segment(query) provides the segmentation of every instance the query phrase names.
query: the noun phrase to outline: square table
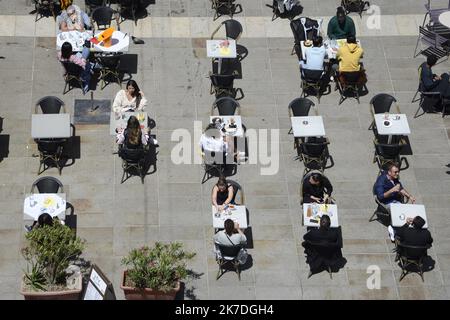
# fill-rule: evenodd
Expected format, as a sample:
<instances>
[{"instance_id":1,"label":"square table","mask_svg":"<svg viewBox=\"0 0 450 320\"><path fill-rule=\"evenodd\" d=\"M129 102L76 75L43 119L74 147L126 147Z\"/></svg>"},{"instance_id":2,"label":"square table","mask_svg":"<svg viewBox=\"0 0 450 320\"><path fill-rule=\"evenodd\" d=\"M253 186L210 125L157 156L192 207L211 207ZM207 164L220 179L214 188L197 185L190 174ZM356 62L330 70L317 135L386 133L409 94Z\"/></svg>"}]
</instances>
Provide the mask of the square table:
<instances>
[{"instance_id":1,"label":"square table","mask_svg":"<svg viewBox=\"0 0 450 320\"><path fill-rule=\"evenodd\" d=\"M417 216L422 217L425 221L424 229L428 228L428 225L426 213L424 205L416 204L411 204L391 203L390 208L392 223L392 227L399 227L403 226L406 222L406 218L413 218Z\"/></svg>"},{"instance_id":2,"label":"square table","mask_svg":"<svg viewBox=\"0 0 450 320\"><path fill-rule=\"evenodd\" d=\"M51 193L41 193L37 194L28 194L24 201L24 220L28 220L32 219L36 222L41 213L48 213L53 217L57 217L61 220L65 220L66 202L66 194L62 193L55 194Z\"/></svg>"},{"instance_id":3,"label":"square table","mask_svg":"<svg viewBox=\"0 0 450 320\"><path fill-rule=\"evenodd\" d=\"M334 40L327 39L323 42L323 46L324 45L326 50L326 54L325 58L332 59L336 59L336 55L339 48L348 42L347 41L346 39L342 39ZM300 41L301 48L302 54L302 59L306 61L306 50L307 50L312 47L312 45L308 47L304 47L304 41ZM360 47L360 40L357 39L357 43Z\"/></svg>"},{"instance_id":4,"label":"square table","mask_svg":"<svg viewBox=\"0 0 450 320\"><path fill-rule=\"evenodd\" d=\"M330 216L331 223L331 227L336 228L334 227L339 227L337 205L333 204L325 204L303 203L303 225L311 227L319 227L320 218L324 213Z\"/></svg>"},{"instance_id":5,"label":"square table","mask_svg":"<svg viewBox=\"0 0 450 320\"><path fill-rule=\"evenodd\" d=\"M237 58L236 44L235 40L229 39L231 40L206 40L207 57L214 58L219 58L218 73L221 74L221 70L222 58Z\"/></svg>"},{"instance_id":6,"label":"square table","mask_svg":"<svg viewBox=\"0 0 450 320\"><path fill-rule=\"evenodd\" d=\"M215 215L217 211L214 205L212 207L212 211L213 227L216 229L224 229L224 221L228 219L232 219L233 221L238 222L240 230L241 229L245 229L248 227L247 218L246 207L242 205L231 205L235 207L234 208L230 210L226 210L231 214L224 214L224 212L220 213L220 217L216 217Z\"/></svg>"},{"instance_id":7,"label":"square table","mask_svg":"<svg viewBox=\"0 0 450 320\"><path fill-rule=\"evenodd\" d=\"M32 114L31 134L33 139L46 138L69 138L71 135L70 113L61 113L59 114Z\"/></svg>"},{"instance_id":8,"label":"square table","mask_svg":"<svg viewBox=\"0 0 450 320\"><path fill-rule=\"evenodd\" d=\"M93 32L89 30L82 32L74 30L72 31L67 31L58 33L56 37L56 46L57 50L60 50L63 43L67 42L71 43L73 52L80 52L83 50L83 46L86 40L90 40L93 36ZM105 47L102 42L96 44L91 42L91 51L98 52L128 52L129 46L130 36L126 33L117 30L112 33L112 45L109 47ZM98 32L95 36L97 37L103 32Z\"/></svg>"},{"instance_id":9,"label":"square table","mask_svg":"<svg viewBox=\"0 0 450 320\"><path fill-rule=\"evenodd\" d=\"M111 112L110 117L110 133L111 135L115 135L119 132L123 130L127 127L127 123L128 119L132 116L134 116L138 119L140 123L141 129L145 131L148 127L147 114L146 112L118 112L120 113Z\"/></svg>"},{"instance_id":10,"label":"square table","mask_svg":"<svg viewBox=\"0 0 450 320\"><path fill-rule=\"evenodd\" d=\"M294 137L320 137L325 136L325 131L322 116L308 116L306 117L291 117L291 124L293 131Z\"/></svg>"},{"instance_id":11,"label":"square table","mask_svg":"<svg viewBox=\"0 0 450 320\"><path fill-rule=\"evenodd\" d=\"M388 144L390 144L392 139L392 135L408 135L411 133L407 119L406 114L384 114L374 114L375 122L377 130L380 135L388 135ZM387 125L383 124L386 120L390 123Z\"/></svg>"},{"instance_id":12,"label":"square table","mask_svg":"<svg viewBox=\"0 0 450 320\"><path fill-rule=\"evenodd\" d=\"M226 131L225 132L224 134L227 135L238 137L243 137L243 129L242 125L241 116L239 115L234 115L232 116L210 116L210 122L212 123L214 119L219 118L223 119L222 120L222 128L224 127ZM232 118L234 121L236 125L236 130L231 129L230 130L228 126L230 123Z\"/></svg>"}]
</instances>

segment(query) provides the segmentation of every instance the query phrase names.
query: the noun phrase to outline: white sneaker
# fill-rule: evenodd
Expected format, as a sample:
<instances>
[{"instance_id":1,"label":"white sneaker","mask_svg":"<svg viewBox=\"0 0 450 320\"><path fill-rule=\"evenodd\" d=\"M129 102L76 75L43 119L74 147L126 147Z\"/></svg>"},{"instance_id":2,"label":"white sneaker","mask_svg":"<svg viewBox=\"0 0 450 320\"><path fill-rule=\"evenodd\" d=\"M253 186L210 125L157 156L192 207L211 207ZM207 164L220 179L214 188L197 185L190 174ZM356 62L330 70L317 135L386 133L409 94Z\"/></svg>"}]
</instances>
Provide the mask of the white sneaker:
<instances>
[{"instance_id":1,"label":"white sneaker","mask_svg":"<svg viewBox=\"0 0 450 320\"><path fill-rule=\"evenodd\" d=\"M395 233L393 228L390 224L388 227L388 230L389 236L392 242L396 241L395 240Z\"/></svg>"},{"instance_id":2,"label":"white sneaker","mask_svg":"<svg viewBox=\"0 0 450 320\"><path fill-rule=\"evenodd\" d=\"M155 139L153 139L153 143L154 145L158 145L158 141Z\"/></svg>"}]
</instances>

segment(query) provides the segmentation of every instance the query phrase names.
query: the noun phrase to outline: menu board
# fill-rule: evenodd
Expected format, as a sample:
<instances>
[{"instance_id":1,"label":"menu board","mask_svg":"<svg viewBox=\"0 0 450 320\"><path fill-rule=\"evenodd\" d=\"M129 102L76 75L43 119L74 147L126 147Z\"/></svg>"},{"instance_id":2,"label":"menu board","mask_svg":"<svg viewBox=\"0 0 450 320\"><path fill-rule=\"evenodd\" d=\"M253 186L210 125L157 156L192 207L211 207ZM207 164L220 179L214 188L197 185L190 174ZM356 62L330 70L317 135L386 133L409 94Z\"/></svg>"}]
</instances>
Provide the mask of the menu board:
<instances>
[{"instance_id":1,"label":"menu board","mask_svg":"<svg viewBox=\"0 0 450 320\"><path fill-rule=\"evenodd\" d=\"M113 288L112 284L109 280L97 266L93 264L90 274L89 279L84 295L83 300L114 300L116 299Z\"/></svg>"}]
</instances>

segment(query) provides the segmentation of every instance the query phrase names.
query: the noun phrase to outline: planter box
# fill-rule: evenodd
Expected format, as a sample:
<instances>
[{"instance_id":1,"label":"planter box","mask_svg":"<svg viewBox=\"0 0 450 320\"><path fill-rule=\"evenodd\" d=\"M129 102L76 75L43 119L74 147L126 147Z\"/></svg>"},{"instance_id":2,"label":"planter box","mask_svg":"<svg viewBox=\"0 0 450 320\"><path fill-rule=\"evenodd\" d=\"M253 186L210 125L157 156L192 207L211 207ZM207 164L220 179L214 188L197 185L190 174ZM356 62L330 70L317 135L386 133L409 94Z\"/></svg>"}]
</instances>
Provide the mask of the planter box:
<instances>
[{"instance_id":1,"label":"planter box","mask_svg":"<svg viewBox=\"0 0 450 320\"><path fill-rule=\"evenodd\" d=\"M80 274L76 281L76 289L59 291L24 291L25 286L22 278L22 283L20 293L24 296L25 300L80 300L80 294L82 290L82 275Z\"/></svg>"},{"instance_id":2,"label":"planter box","mask_svg":"<svg viewBox=\"0 0 450 320\"><path fill-rule=\"evenodd\" d=\"M127 271L124 270L121 285L121 289L123 289L126 300L174 300L178 291L180 290L180 283L178 280L176 286L173 290L167 292L159 291L151 289L145 288L147 289L139 289L132 287L125 286L125 282Z\"/></svg>"}]
</instances>

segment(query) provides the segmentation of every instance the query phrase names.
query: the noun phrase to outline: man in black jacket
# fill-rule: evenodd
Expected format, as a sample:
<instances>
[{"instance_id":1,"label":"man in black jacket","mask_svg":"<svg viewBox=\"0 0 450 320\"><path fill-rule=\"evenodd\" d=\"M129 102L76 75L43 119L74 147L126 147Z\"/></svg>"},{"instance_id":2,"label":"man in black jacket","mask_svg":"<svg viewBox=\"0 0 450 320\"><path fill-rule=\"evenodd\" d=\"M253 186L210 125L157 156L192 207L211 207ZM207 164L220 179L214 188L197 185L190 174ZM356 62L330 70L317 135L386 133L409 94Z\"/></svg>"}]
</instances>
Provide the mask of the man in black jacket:
<instances>
[{"instance_id":1,"label":"man in black jacket","mask_svg":"<svg viewBox=\"0 0 450 320\"><path fill-rule=\"evenodd\" d=\"M406 245L415 246L427 246L431 247L433 241L430 231L422 228L425 224L425 220L420 216L416 216L414 219L408 218L405 224L401 227L396 230L395 234L402 244Z\"/></svg>"},{"instance_id":2,"label":"man in black jacket","mask_svg":"<svg viewBox=\"0 0 450 320\"><path fill-rule=\"evenodd\" d=\"M330 198L333 188L329 180L324 176L318 173L314 173L309 176L305 177L302 188L303 195L303 203L310 203L314 202L318 203L322 203L326 201L329 196Z\"/></svg>"},{"instance_id":3,"label":"man in black jacket","mask_svg":"<svg viewBox=\"0 0 450 320\"><path fill-rule=\"evenodd\" d=\"M311 228L304 236L304 240L314 242L322 242L337 243L339 240L339 233L337 228L330 228L331 224L330 216L324 214L320 219L320 224L319 228Z\"/></svg>"}]
</instances>

